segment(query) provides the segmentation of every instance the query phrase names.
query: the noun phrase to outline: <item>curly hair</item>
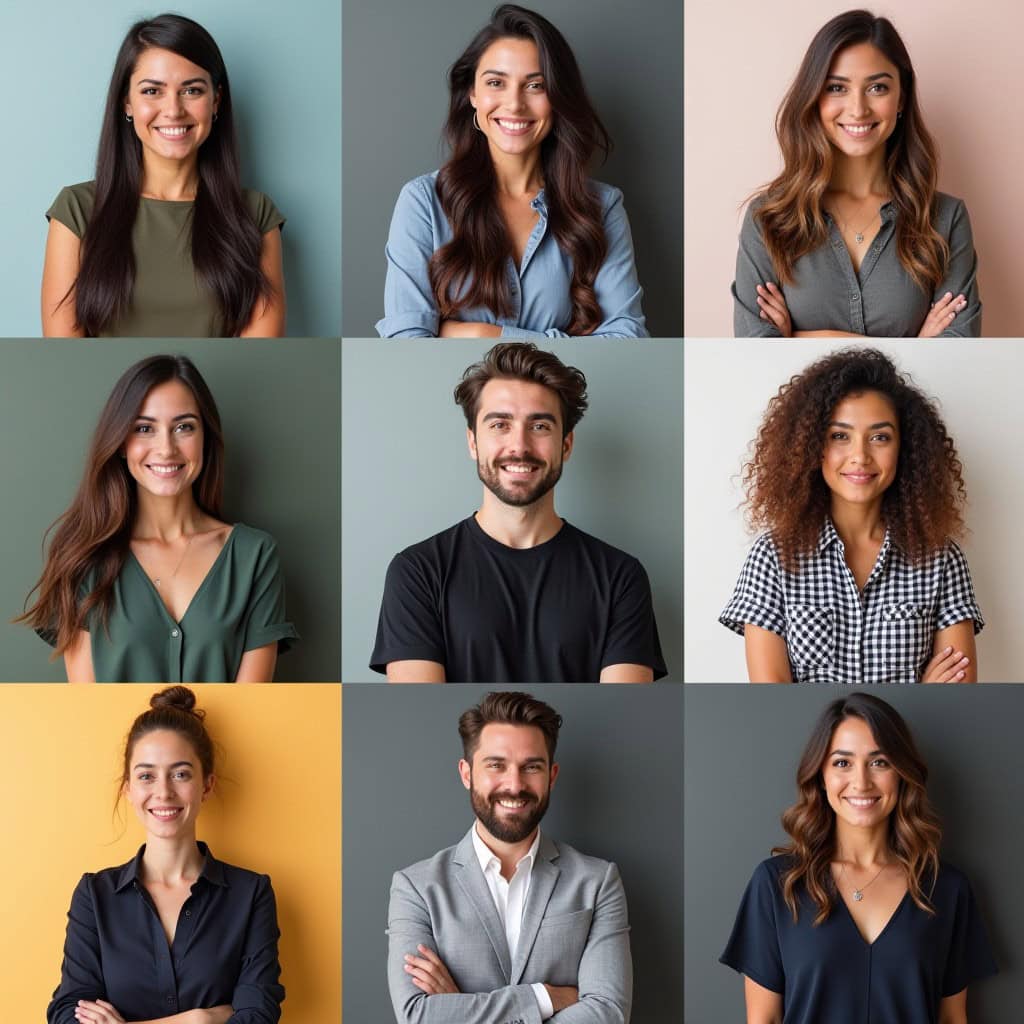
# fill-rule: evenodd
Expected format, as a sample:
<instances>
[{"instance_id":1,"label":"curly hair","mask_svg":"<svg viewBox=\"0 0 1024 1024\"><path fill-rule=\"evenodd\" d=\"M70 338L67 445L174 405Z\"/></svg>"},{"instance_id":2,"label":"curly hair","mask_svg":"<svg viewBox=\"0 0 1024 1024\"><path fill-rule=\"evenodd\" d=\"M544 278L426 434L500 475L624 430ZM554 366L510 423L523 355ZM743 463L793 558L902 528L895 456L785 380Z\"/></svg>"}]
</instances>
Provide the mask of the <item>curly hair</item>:
<instances>
[{"instance_id":1,"label":"curly hair","mask_svg":"<svg viewBox=\"0 0 1024 1024\"><path fill-rule=\"evenodd\" d=\"M798 918L798 885L803 887L818 910L813 923L816 927L827 920L838 896L829 865L836 855L835 814L827 801L821 773L836 729L846 718L859 718L868 725L876 743L900 778L898 801L888 820L888 841L893 854L906 873L910 895L916 905L929 914L935 913L924 890L935 882L939 866L939 849L942 832L940 822L928 799L926 788L928 769L903 718L888 703L871 695L859 692L830 703L818 719L802 755L797 772L798 801L782 814L782 825L792 839L788 844L773 848L773 854L789 855L792 864L780 877L785 902L796 922Z\"/></svg>"},{"instance_id":2,"label":"curly hair","mask_svg":"<svg viewBox=\"0 0 1024 1024\"><path fill-rule=\"evenodd\" d=\"M847 397L869 391L879 392L891 402L897 414L900 443L896 477L883 495L882 514L893 543L913 562L921 562L964 533L962 507L967 497L958 453L934 402L912 383L910 376L899 373L890 359L877 349L860 347L841 350L819 360L781 386L768 405L743 474L748 525L769 530L784 569L796 570L800 556L812 553L830 509L831 494L821 471L828 425L837 404Z\"/></svg>"}]
</instances>

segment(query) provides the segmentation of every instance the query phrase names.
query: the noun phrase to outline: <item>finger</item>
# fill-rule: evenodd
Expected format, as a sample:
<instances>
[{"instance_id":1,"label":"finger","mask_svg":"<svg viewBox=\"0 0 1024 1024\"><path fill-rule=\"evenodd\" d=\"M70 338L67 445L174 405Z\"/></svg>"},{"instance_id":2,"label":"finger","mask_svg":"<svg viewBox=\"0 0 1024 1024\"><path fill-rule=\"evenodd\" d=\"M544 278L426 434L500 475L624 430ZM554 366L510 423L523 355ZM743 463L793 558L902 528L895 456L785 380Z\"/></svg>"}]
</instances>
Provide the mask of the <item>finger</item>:
<instances>
[{"instance_id":1,"label":"finger","mask_svg":"<svg viewBox=\"0 0 1024 1024\"><path fill-rule=\"evenodd\" d=\"M421 955L425 958L438 964L442 963L439 957L432 949L422 944L418 944L417 948Z\"/></svg>"},{"instance_id":2,"label":"finger","mask_svg":"<svg viewBox=\"0 0 1024 1024\"><path fill-rule=\"evenodd\" d=\"M785 318L783 313L772 306L764 300L759 297L758 301L761 306L762 311L761 316L773 323L777 328L781 329Z\"/></svg>"}]
</instances>

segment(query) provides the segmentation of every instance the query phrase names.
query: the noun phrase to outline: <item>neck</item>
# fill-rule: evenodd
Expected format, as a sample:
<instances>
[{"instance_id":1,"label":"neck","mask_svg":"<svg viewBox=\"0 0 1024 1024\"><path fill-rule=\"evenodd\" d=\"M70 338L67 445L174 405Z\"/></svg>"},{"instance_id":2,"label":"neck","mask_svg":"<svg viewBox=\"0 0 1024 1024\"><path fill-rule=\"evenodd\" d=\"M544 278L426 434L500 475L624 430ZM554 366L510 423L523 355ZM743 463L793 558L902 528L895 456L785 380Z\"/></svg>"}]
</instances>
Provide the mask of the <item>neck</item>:
<instances>
[{"instance_id":1,"label":"neck","mask_svg":"<svg viewBox=\"0 0 1024 1024\"><path fill-rule=\"evenodd\" d=\"M156 497L139 488L138 495L138 505L132 532L133 540L159 540L165 542L172 542L184 536L198 532L203 516L194 499L190 490L173 497Z\"/></svg>"},{"instance_id":2,"label":"neck","mask_svg":"<svg viewBox=\"0 0 1024 1024\"><path fill-rule=\"evenodd\" d=\"M192 834L171 839L148 836L142 860L143 880L170 886L197 878L202 871L203 857L196 843L194 831Z\"/></svg>"},{"instance_id":3,"label":"neck","mask_svg":"<svg viewBox=\"0 0 1024 1024\"><path fill-rule=\"evenodd\" d=\"M491 538L508 547L522 549L535 547L553 538L563 526L563 520L555 513L553 490L529 506L511 506L504 503L485 487L483 502L476 514L476 520L481 529Z\"/></svg>"},{"instance_id":4,"label":"neck","mask_svg":"<svg viewBox=\"0 0 1024 1024\"><path fill-rule=\"evenodd\" d=\"M539 827L534 829L524 840L516 843L508 843L498 839L491 834L478 818L474 824L479 837L489 849L500 861L502 877L508 880L514 875L518 862L528 853L537 835Z\"/></svg>"},{"instance_id":5,"label":"neck","mask_svg":"<svg viewBox=\"0 0 1024 1024\"><path fill-rule=\"evenodd\" d=\"M847 864L854 868L872 869L877 870L892 862L894 855L888 840L888 820L870 827L861 827L851 826L840 819L836 822L835 845L835 862L842 864Z\"/></svg>"},{"instance_id":6,"label":"neck","mask_svg":"<svg viewBox=\"0 0 1024 1024\"><path fill-rule=\"evenodd\" d=\"M176 201L191 200L195 198L199 183L198 158L195 153L188 160L182 161L165 160L154 156L146 151L143 158L142 195L151 198Z\"/></svg>"},{"instance_id":7,"label":"neck","mask_svg":"<svg viewBox=\"0 0 1024 1024\"><path fill-rule=\"evenodd\" d=\"M834 526L845 545L878 542L884 539L885 527L882 517L882 501L881 497L869 503L849 503L832 496L830 515Z\"/></svg>"},{"instance_id":8,"label":"neck","mask_svg":"<svg viewBox=\"0 0 1024 1024\"><path fill-rule=\"evenodd\" d=\"M833 168L829 187L832 192L845 193L856 199L866 199L870 197L887 197L890 192L889 182L885 167L884 149L880 147L871 154L863 157L850 157L836 151L833 155Z\"/></svg>"},{"instance_id":9,"label":"neck","mask_svg":"<svg viewBox=\"0 0 1024 1024\"><path fill-rule=\"evenodd\" d=\"M510 155L496 150L492 146L491 151L498 194L512 198L521 198L537 193L543 186L539 147L524 155Z\"/></svg>"}]
</instances>

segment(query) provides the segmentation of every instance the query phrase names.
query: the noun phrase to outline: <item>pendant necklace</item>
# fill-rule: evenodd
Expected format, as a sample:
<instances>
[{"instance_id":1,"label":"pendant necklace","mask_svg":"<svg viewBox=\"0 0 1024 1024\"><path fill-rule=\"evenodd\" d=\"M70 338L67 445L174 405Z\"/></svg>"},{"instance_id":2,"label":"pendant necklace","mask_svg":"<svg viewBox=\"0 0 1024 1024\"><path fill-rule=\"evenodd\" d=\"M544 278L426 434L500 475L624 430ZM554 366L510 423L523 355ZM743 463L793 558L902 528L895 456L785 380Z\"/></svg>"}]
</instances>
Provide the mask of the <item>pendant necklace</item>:
<instances>
[{"instance_id":1,"label":"pendant necklace","mask_svg":"<svg viewBox=\"0 0 1024 1024\"><path fill-rule=\"evenodd\" d=\"M854 900L860 902L864 897L864 892L880 875L888 865L884 865L870 881L860 888L854 888L852 895ZM845 873L845 861L841 864L840 877Z\"/></svg>"},{"instance_id":2,"label":"pendant necklace","mask_svg":"<svg viewBox=\"0 0 1024 1024\"><path fill-rule=\"evenodd\" d=\"M870 221L864 225L862 229L853 233L857 244L860 245L864 243L864 233L874 222L879 215L877 211L872 217ZM849 226L847 221L838 216L838 206L836 209L836 217L840 222L841 227L844 233L847 231Z\"/></svg>"},{"instance_id":3,"label":"pendant necklace","mask_svg":"<svg viewBox=\"0 0 1024 1024\"><path fill-rule=\"evenodd\" d=\"M195 535L193 532L189 537L182 555L177 565L168 579L174 579L177 575L182 565ZM158 576L153 579L153 583L157 588L161 588L162 577Z\"/></svg>"}]
</instances>

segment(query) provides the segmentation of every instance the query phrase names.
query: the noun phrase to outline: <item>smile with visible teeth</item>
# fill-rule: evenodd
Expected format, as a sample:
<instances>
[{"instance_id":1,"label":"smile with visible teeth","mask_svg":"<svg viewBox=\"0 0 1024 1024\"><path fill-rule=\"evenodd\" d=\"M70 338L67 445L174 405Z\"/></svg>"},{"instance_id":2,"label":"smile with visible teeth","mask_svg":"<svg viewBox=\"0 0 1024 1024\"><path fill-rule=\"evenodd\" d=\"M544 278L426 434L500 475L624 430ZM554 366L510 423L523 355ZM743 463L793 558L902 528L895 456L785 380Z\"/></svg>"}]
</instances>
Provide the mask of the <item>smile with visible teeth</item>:
<instances>
[{"instance_id":1,"label":"smile with visible teeth","mask_svg":"<svg viewBox=\"0 0 1024 1024\"><path fill-rule=\"evenodd\" d=\"M526 131L531 126L532 122L528 121L503 119L495 118L495 122L506 132L519 133Z\"/></svg>"},{"instance_id":2,"label":"smile with visible teeth","mask_svg":"<svg viewBox=\"0 0 1024 1024\"><path fill-rule=\"evenodd\" d=\"M157 475L164 476L170 476L179 472L184 468L184 464L147 464L147 468Z\"/></svg>"},{"instance_id":3,"label":"smile with visible teeth","mask_svg":"<svg viewBox=\"0 0 1024 1024\"><path fill-rule=\"evenodd\" d=\"M153 129L164 137L168 138L179 139L183 137L192 129L193 125L175 127L171 126L155 126Z\"/></svg>"},{"instance_id":4,"label":"smile with visible teeth","mask_svg":"<svg viewBox=\"0 0 1024 1024\"><path fill-rule=\"evenodd\" d=\"M849 134L855 137L862 137L868 133L876 127L878 122L867 124L844 124L840 123L840 126Z\"/></svg>"},{"instance_id":5,"label":"smile with visible teeth","mask_svg":"<svg viewBox=\"0 0 1024 1024\"><path fill-rule=\"evenodd\" d=\"M536 471L538 467L525 464L506 464L501 467L504 470L516 474L528 474Z\"/></svg>"},{"instance_id":6,"label":"smile with visible teeth","mask_svg":"<svg viewBox=\"0 0 1024 1024\"><path fill-rule=\"evenodd\" d=\"M520 809L526 805L526 801L521 799L500 799L498 802L500 806L509 809Z\"/></svg>"},{"instance_id":7,"label":"smile with visible teeth","mask_svg":"<svg viewBox=\"0 0 1024 1024\"><path fill-rule=\"evenodd\" d=\"M854 808L866 809L871 807L879 801L880 797L867 797L863 798L853 797L844 797Z\"/></svg>"},{"instance_id":8,"label":"smile with visible teeth","mask_svg":"<svg viewBox=\"0 0 1024 1024\"><path fill-rule=\"evenodd\" d=\"M170 808L164 809L150 808L148 812L161 820L170 820L177 817L182 813L182 808Z\"/></svg>"}]
</instances>

